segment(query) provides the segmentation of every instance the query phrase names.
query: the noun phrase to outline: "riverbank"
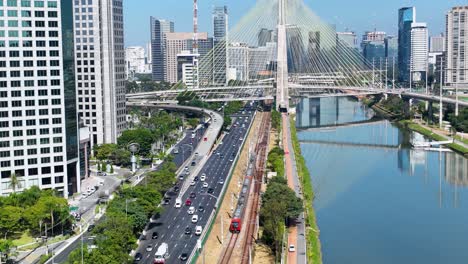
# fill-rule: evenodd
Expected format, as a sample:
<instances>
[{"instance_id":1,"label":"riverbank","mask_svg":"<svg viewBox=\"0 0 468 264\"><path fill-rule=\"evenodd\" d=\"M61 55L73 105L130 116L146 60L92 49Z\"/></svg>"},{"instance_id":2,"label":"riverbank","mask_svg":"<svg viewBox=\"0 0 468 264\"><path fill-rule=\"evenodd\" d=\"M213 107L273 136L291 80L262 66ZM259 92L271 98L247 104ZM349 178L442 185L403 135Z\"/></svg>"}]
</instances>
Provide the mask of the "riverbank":
<instances>
[{"instance_id":1,"label":"riverbank","mask_svg":"<svg viewBox=\"0 0 468 264\"><path fill-rule=\"evenodd\" d=\"M294 121L294 117L291 120L291 134L294 151L296 155L296 160L297 172L300 178L301 187L303 191L304 211L306 223L307 258L309 263L314 264L322 264L322 260L321 245L319 237L320 233L317 223L315 211L313 206L314 198L314 194L312 182L308 168L307 168L305 160L302 154Z\"/></svg>"},{"instance_id":2,"label":"riverbank","mask_svg":"<svg viewBox=\"0 0 468 264\"><path fill-rule=\"evenodd\" d=\"M433 140L438 141L442 141L453 140L453 138L445 136L435 132L435 131L414 122L410 120L403 120L398 122L399 125L405 128L419 133ZM468 157L468 148L454 142L455 143L447 144L447 148L448 147L456 152Z\"/></svg>"}]
</instances>

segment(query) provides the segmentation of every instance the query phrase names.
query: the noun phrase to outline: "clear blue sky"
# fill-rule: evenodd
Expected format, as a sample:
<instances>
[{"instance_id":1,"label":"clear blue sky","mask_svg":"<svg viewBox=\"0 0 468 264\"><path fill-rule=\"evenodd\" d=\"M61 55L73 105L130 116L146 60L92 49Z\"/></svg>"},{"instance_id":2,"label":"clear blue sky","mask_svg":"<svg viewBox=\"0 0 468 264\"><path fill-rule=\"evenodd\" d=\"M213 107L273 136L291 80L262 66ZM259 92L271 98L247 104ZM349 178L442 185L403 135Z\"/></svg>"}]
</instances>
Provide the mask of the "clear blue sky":
<instances>
[{"instance_id":1,"label":"clear blue sky","mask_svg":"<svg viewBox=\"0 0 468 264\"><path fill-rule=\"evenodd\" d=\"M337 30L341 31L347 28L356 32L360 36L364 31L375 29L385 31L389 34L397 34L397 28L398 8L405 6L417 6L417 22L427 22L430 34L434 35L445 31L445 13L453 6L466 4L467 0L304 0L312 10L325 21L337 25ZM124 0L125 22L125 41L127 46L134 45L143 45L150 40L149 17L153 16L174 21L176 31L192 31L192 0ZM235 23L255 4L256 0L199 0L199 7L200 31L207 32L212 36L211 17L211 10L214 5L228 5L231 24Z\"/></svg>"}]
</instances>

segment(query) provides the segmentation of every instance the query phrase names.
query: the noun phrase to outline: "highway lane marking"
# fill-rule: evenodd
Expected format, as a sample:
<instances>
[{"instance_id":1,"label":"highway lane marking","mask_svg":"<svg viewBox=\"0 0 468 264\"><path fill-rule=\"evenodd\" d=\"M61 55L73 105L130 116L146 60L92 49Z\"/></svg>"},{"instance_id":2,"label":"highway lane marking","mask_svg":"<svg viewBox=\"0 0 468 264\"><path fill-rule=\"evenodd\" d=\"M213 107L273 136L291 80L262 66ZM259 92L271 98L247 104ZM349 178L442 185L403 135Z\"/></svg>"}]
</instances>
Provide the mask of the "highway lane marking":
<instances>
[{"instance_id":1,"label":"highway lane marking","mask_svg":"<svg viewBox=\"0 0 468 264\"><path fill-rule=\"evenodd\" d=\"M185 248L189 245L185 244L184 248Z\"/></svg>"},{"instance_id":2,"label":"highway lane marking","mask_svg":"<svg viewBox=\"0 0 468 264\"><path fill-rule=\"evenodd\" d=\"M169 225L167 229L170 229L171 225Z\"/></svg>"}]
</instances>

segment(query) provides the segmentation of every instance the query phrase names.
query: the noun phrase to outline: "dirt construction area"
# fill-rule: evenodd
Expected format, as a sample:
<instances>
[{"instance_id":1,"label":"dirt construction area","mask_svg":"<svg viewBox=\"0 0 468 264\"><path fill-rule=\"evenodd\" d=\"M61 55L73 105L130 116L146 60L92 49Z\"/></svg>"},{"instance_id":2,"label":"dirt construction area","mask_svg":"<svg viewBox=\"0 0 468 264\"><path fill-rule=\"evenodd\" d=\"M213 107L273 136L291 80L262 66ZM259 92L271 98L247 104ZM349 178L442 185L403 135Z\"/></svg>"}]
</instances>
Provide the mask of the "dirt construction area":
<instances>
[{"instance_id":1,"label":"dirt construction area","mask_svg":"<svg viewBox=\"0 0 468 264\"><path fill-rule=\"evenodd\" d=\"M240 156L228 186L218 214L210 234L204 247L204 250L198 258L197 263L202 264L205 258L205 263L216 264L223 250L223 245L227 245L229 243L230 235L229 230L230 220L237 203L237 198L239 194L247 167L248 159L248 154L250 145L254 146L257 141L257 131L259 128L263 113L257 113L254 120L253 124L244 146L241 151ZM234 252L233 256L240 253Z\"/></svg>"}]
</instances>

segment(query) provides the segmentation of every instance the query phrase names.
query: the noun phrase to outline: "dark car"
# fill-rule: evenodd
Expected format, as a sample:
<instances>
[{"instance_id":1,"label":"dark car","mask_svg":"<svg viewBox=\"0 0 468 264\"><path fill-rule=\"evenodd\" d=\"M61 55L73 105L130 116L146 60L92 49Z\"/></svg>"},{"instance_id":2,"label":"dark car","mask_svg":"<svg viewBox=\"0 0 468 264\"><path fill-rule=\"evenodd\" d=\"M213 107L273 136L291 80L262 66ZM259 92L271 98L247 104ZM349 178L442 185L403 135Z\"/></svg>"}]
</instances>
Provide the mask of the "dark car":
<instances>
[{"instance_id":1,"label":"dark car","mask_svg":"<svg viewBox=\"0 0 468 264\"><path fill-rule=\"evenodd\" d=\"M173 192L177 192L181 189L177 186L175 186L173 190L175 191Z\"/></svg>"},{"instance_id":2,"label":"dark car","mask_svg":"<svg viewBox=\"0 0 468 264\"><path fill-rule=\"evenodd\" d=\"M213 188L209 188L207 191L207 193L212 194L213 194L214 190Z\"/></svg>"},{"instance_id":3,"label":"dark car","mask_svg":"<svg viewBox=\"0 0 468 264\"><path fill-rule=\"evenodd\" d=\"M194 178L194 181L198 181L199 179L198 175L197 177L196 175Z\"/></svg>"},{"instance_id":4,"label":"dark car","mask_svg":"<svg viewBox=\"0 0 468 264\"><path fill-rule=\"evenodd\" d=\"M186 235L190 235L192 231L190 227L186 227L185 232L184 232Z\"/></svg>"},{"instance_id":5,"label":"dark car","mask_svg":"<svg viewBox=\"0 0 468 264\"><path fill-rule=\"evenodd\" d=\"M91 232L94 230L95 226L96 225L92 224L88 227L88 230L86 231Z\"/></svg>"},{"instance_id":6,"label":"dark car","mask_svg":"<svg viewBox=\"0 0 468 264\"><path fill-rule=\"evenodd\" d=\"M198 208L199 213L200 212L204 212L204 207L200 205Z\"/></svg>"},{"instance_id":7,"label":"dark car","mask_svg":"<svg viewBox=\"0 0 468 264\"><path fill-rule=\"evenodd\" d=\"M188 254L186 253L182 253L179 258L180 258L180 260L184 261L188 260Z\"/></svg>"},{"instance_id":8,"label":"dark car","mask_svg":"<svg viewBox=\"0 0 468 264\"><path fill-rule=\"evenodd\" d=\"M138 252L138 254L137 252L134 258L135 261L140 261L142 258L143 257L141 253Z\"/></svg>"},{"instance_id":9,"label":"dark car","mask_svg":"<svg viewBox=\"0 0 468 264\"><path fill-rule=\"evenodd\" d=\"M196 193L194 192L192 192L189 197L191 198L195 198L196 197Z\"/></svg>"},{"instance_id":10,"label":"dark car","mask_svg":"<svg viewBox=\"0 0 468 264\"><path fill-rule=\"evenodd\" d=\"M152 239L157 239L158 237L158 233L157 232L153 232L152 235Z\"/></svg>"},{"instance_id":11,"label":"dark car","mask_svg":"<svg viewBox=\"0 0 468 264\"><path fill-rule=\"evenodd\" d=\"M166 205L168 205L170 203L170 199L168 198L164 199L164 200L163 204Z\"/></svg>"}]
</instances>

